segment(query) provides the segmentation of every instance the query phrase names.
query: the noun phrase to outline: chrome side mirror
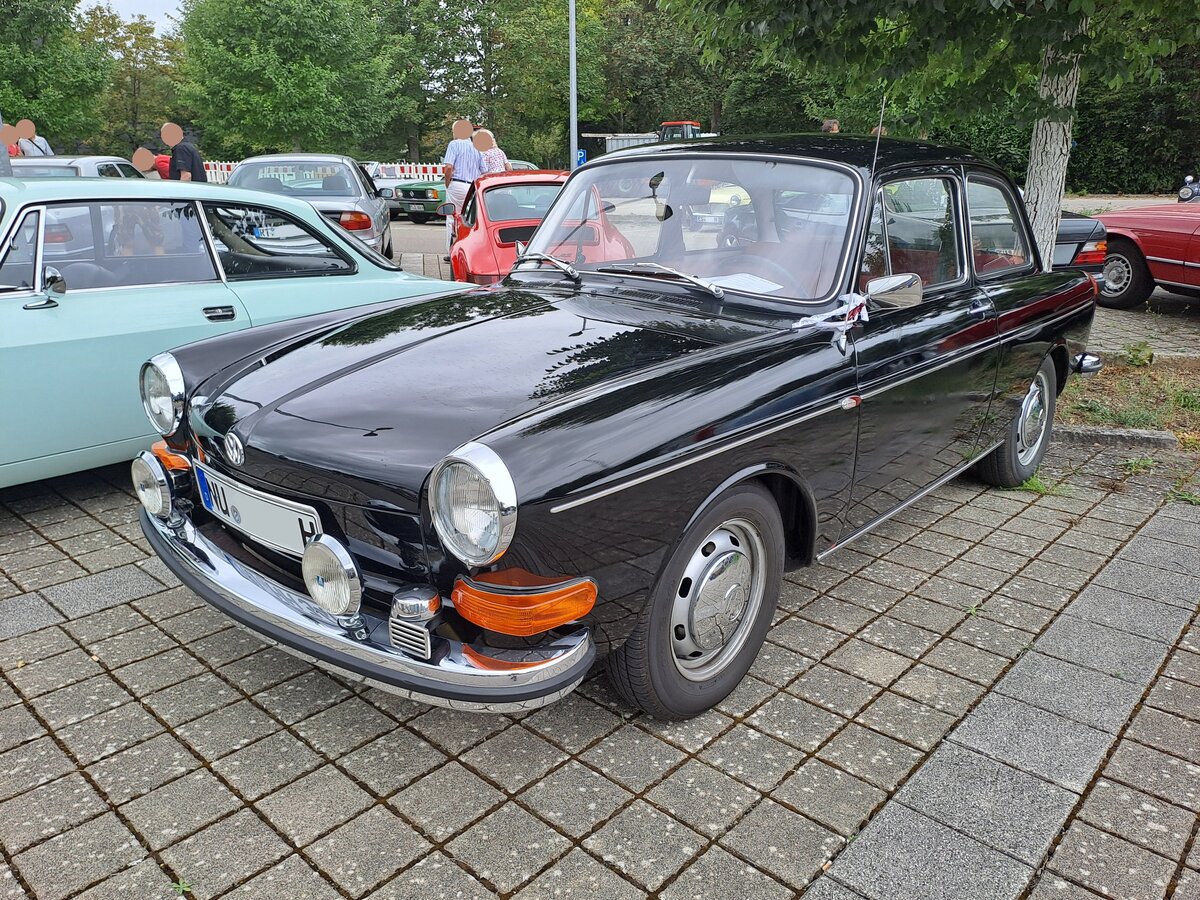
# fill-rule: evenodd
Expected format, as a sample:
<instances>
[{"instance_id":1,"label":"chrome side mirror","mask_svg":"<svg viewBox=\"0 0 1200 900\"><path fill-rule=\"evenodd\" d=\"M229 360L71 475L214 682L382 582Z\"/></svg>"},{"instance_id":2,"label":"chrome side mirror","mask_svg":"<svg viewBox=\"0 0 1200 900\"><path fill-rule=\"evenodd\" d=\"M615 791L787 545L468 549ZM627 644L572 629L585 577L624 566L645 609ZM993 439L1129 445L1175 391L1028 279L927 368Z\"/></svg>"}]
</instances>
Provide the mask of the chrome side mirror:
<instances>
[{"instance_id":1,"label":"chrome side mirror","mask_svg":"<svg viewBox=\"0 0 1200 900\"><path fill-rule=\"evenodd\" d=\"M513 242L517 260L524 256L528 245L527 242L519 241Z\"/></svg>"},{"instance_id":2,"label":"chrome side mirror","mask_svg":"<svg viewBox=\"0 0 1200 900\"><path fill-rule=\"evenodd\" d=\"M867 282L866 291L868 299L883 306L893 308L904 308L918 305L922 300L922 282L919 275L911 273L904 273L876 278Z\"/></svg>"},{"instance_id":3,"label":"chrome side mirror","mask_svg":"<svg viewBox=\"0 0 1200 900\"><path fill-rule=\"evenodd\" d=\"M57 268L48 265L43 268L43 283L46 293L54 297L62 297L67 292L67 284L65 278Z\"/></svg>"},{"instance_id":4,"label":"chrome side mirror","mask_svg":"<svg viewBox=\"0 0 1200 900\"><path fill-rule=\"evenodd\" d=\"M447 217L452 216L455 212L455 205L451 202L446 202L439 205L435 210L438 215Z\"/></svg>"},{"instance_id":5,"label":"chrome side mirror","mask_svg":"<svg viewBox=\"0 0 1200 900\"><path fill-rule=\"evenodd\" d=\"M382 199L387 199L389 200L394 199L394 190L390 188L381 188L377 190L377 196Z\"/></svg>"}]
</instances>

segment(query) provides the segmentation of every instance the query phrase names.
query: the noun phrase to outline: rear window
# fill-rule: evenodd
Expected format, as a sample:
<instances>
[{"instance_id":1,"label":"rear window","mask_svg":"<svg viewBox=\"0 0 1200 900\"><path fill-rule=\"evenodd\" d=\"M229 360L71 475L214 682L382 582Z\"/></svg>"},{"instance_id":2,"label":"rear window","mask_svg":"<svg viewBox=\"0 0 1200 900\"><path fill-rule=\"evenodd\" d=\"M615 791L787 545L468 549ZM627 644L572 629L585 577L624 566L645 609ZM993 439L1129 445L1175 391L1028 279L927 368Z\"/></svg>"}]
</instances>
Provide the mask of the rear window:
<instances>
[{"instance_id":1,"label":"rear window","mask_svg":"<svg viewBox=\"0 0 1200 900\"><path fill-rule=\"evenodd\" d=\"M562 187L561 183L516 185L492 188L484 192L483 201L489 218L495 222L536 219L542 219Z\"/></svg>"},{"instance_id":2,"label":"rear window","mask_svg":"<svg viewBox=\"0 0 1200 900\"><path fill-rule=\"evenodd\" d=\"M233 186L301 197L307 199L326 197L348 197L360 195L356 186L357 175L344 163L325 161L301 162L274 162L246 163L238 166L232 174L228 183Z\"/></svg>"}]
</instances>

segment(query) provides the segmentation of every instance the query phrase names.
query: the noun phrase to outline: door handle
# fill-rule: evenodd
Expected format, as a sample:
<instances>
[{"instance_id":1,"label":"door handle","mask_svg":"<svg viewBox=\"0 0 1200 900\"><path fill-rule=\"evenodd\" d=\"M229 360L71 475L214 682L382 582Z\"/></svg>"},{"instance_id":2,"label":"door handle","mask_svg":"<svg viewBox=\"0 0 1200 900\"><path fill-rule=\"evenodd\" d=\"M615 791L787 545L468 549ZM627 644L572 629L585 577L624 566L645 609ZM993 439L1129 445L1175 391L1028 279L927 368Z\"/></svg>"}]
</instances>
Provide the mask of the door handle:
<instances>
[{"instance_id":1,"label":"door handle","mask_svg":"<svg viewBox=\"0 0 1200 900\"><path fill-rule=\"evenodd\" d=\"M990 300L975 300L968 308L969 315L975 318L985 318L990 315L994 308Z\"/></svg>"},{"instance_id":2,"label":"door handle","mask_svg":"<svg viewBox=\"0 0 1200 900\"><path fill-rule=\"evenodd\" d=\"M55 308L59 306L57 301L50 297L47 297L41 300L28 303L23 305L23 309L28 310L38 310Z\"/></svg>"},{"instance_id":3,"label":"door handle","mask_svg":"<svg viewBox=\"0 0 1200 900\"><path fill-rule=\"evenodd\" d=\"M214 306L204 308L203 313L210 321L231 321L235 319L236 313L233 306Z\"/></svg>"}]
</instances>

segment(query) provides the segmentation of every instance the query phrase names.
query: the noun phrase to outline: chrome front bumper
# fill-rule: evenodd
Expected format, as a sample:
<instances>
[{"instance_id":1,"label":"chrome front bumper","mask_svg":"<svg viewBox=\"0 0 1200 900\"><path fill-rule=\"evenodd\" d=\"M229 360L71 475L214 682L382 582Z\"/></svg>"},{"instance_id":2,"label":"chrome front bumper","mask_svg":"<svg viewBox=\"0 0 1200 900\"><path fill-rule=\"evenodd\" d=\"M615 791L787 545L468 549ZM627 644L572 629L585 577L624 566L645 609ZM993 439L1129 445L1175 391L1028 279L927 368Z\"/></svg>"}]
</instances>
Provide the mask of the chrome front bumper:
<instances>
[{"instance_id":1,"label":"chrome front bumper","mask_svg":"<svg viewBox=\"0 0 1200 900\"><path fill-rule=\"evenodd\" d=\"M521 658L496 659L506 651L476 649L434 634L430 661L419 659L391 646L387 619L364 612L363 622L352 631L318 608L306 595L292 590L254 570L210 541L184 516L173 526L142 511L141 526L152 547L180 580L209 603L266 642L344 676L422 702L463 710L503 713L538 708L563 697L579 685L596 657L589 629L584 626L535 649L522 651ZM514 668L502 668L509 661Z\"/></svg>"}]
</instances>

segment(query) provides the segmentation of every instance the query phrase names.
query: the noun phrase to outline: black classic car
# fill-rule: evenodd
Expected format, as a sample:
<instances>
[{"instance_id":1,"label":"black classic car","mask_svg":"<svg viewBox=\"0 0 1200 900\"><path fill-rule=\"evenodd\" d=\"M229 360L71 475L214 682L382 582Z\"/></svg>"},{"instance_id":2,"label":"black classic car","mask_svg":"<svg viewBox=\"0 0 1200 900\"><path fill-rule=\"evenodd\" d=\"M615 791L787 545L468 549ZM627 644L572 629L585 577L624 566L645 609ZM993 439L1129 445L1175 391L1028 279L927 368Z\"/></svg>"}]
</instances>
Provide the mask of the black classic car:
<instances>
[{"instance_id":1,"label":"black classic car","mask_svg":"<svg viewBox=\"0 0 1200 900\"><path fill-rule=\"evenodd\" d=\"M871 141L830 135L647 146L605 157L574 172L504 283L453 295L330 313L232 334L159 355L141 370L145 409L165 440L132 464L146 536L171 569L209 603L272 642L350 676L432 703L477 710L515 710L543 705L576 688L599 655L607 656L613 686L628 701L665 719L697 715L730 693L752 664L772 619L784 571L823 559L948 480L972 468L990 484L1017 486L1035 471L1050 440L1056 397L1072 373L1096 371L1101 362L1084 351L1098 292L1090 274L1044 270L1015 185L993 166L962 151L897 140ZM715 185L737 185L754 221L733 235L683 227L691 204L707 205Z\"/></svg>"}]
</instances>

